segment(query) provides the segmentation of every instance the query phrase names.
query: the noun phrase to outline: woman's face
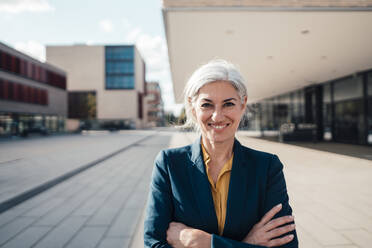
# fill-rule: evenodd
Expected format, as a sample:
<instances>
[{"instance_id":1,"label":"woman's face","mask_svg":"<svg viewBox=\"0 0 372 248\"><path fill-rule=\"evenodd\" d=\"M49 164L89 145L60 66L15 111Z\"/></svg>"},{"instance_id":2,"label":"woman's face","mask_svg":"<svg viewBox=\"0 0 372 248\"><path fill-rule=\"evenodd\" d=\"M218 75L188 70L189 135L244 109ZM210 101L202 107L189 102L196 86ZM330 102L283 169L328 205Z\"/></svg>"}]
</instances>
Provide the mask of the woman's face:
<instances>
[{"instance_id":1,"label":"woman's face","mask_svg":"<svg viewBox=\"0 0 372 248\"><path fill-rule=\"evenodd\" d=\"M235 136L235 133L239 125L242 116L245 110L245 104L247 99L244 99L244 104L241 103L241 99L236 90L230 83L223 81L215 81L217 82L210 83L200 88L198 96L193 106L193 112L201 131L203 138L212 143L221 143L233 140Z\"/></svg>"}]
</instances>

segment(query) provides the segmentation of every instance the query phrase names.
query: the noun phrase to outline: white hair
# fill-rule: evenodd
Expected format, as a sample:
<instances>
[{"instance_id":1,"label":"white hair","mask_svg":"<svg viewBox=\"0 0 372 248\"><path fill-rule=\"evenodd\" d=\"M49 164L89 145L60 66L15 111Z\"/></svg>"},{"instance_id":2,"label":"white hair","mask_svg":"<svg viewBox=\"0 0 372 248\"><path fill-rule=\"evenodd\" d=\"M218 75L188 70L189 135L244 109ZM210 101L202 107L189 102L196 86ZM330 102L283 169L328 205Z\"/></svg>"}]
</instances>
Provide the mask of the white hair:
<instances>
[{"instance_id":1,"label":"white hair","mask_svg":"<svg viewBox=\"0 0 372 248\"><path fill-rule=\"evenodd\" d=\"M192 75L186 84L184 91L184 103L186 115L186 121L183 127L188 128L194 128L199 130L199 128L192 112L193 105L198 96L200 88L202 88L204 85L218 81L225 81L231 84L236 90L241 100L242 105L245 101L245 97L247 97L247 90L245 85L245 81L236 66L222 59L213 60L202 66L197 69Z\"/></svg>"}]
</instances>

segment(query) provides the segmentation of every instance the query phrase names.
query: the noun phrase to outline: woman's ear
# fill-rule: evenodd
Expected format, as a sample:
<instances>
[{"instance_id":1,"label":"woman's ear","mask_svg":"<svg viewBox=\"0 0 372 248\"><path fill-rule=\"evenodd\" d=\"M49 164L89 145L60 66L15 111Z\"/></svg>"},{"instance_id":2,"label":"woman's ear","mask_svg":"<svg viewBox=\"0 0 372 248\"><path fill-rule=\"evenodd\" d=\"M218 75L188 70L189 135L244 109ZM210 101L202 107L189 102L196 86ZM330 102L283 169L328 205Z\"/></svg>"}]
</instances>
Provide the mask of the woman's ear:
<instances>
[{"instance_id":1,"label":"woman's ear","mask_svg":"<svg viewBox=\"0 0 372 248\"><path fill-rule=\"evenodd\" d=\"M247 96L244 96L243 103L242 102L243 108L246 108L247 102Z\"/></svg>"},{"instance_id":2,"label":"woman's ear","mask_svg":"<svg viewBox=\"0 0 372 248\"><path fill-rule=\"evenodd\" d=\"M194 118L196 117L196 114L193 102L192 103L192 98L190 97L188 97L188 101L191 108L191 111Z\"/></svg>"},{"instance_id":3,"label":"woman's ear","mask_svg":"<svg viewBox=\"0 0 372 248\"><path fill-rule=\"evenodd\" d=\"M191 105L191 109L193 117L196 119L196 113L195 109L193 105Z\"/></svg>"}]
</instances>

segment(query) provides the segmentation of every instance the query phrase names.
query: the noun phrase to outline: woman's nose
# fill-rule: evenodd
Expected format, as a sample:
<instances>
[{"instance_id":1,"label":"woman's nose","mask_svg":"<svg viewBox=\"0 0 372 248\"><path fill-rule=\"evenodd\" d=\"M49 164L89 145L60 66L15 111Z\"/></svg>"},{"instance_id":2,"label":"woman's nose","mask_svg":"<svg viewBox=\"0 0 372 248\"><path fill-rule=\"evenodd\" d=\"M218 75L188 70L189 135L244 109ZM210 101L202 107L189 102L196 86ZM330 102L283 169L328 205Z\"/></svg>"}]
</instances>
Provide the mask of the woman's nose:
<instances>
[{"instance_id":1,"label":"woman's nose","mask_svg":"<svg viewBox=\"0 0 372 248\"><path fill-rule=\"evenodd\" d=\"M212 115L212 119L215 123L216 122L223 120L223 113L221 109L217 108L216 108L213 113Z\"/></svg>"}]
</instances>

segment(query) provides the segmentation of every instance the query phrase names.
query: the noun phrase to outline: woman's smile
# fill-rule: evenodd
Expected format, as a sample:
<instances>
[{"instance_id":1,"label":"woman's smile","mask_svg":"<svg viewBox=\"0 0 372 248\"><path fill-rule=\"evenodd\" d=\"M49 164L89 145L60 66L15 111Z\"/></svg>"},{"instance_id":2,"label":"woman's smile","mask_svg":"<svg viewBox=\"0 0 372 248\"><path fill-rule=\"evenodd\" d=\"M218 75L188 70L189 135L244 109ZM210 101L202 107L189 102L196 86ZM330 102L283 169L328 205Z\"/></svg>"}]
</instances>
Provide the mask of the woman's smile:
<instances>
[{"instance_id":1,"label":"woman's smile","mask_svg":"<svg viewBox=\"0 0 372 248\"><path fill-rule=\"evenodd\" d=\"M227 123L225 124L218 124L208 123L208 127L209 126L213 129L220 132L221 131L222 131L231 124Z\"/></svg>"}]
</instances>

